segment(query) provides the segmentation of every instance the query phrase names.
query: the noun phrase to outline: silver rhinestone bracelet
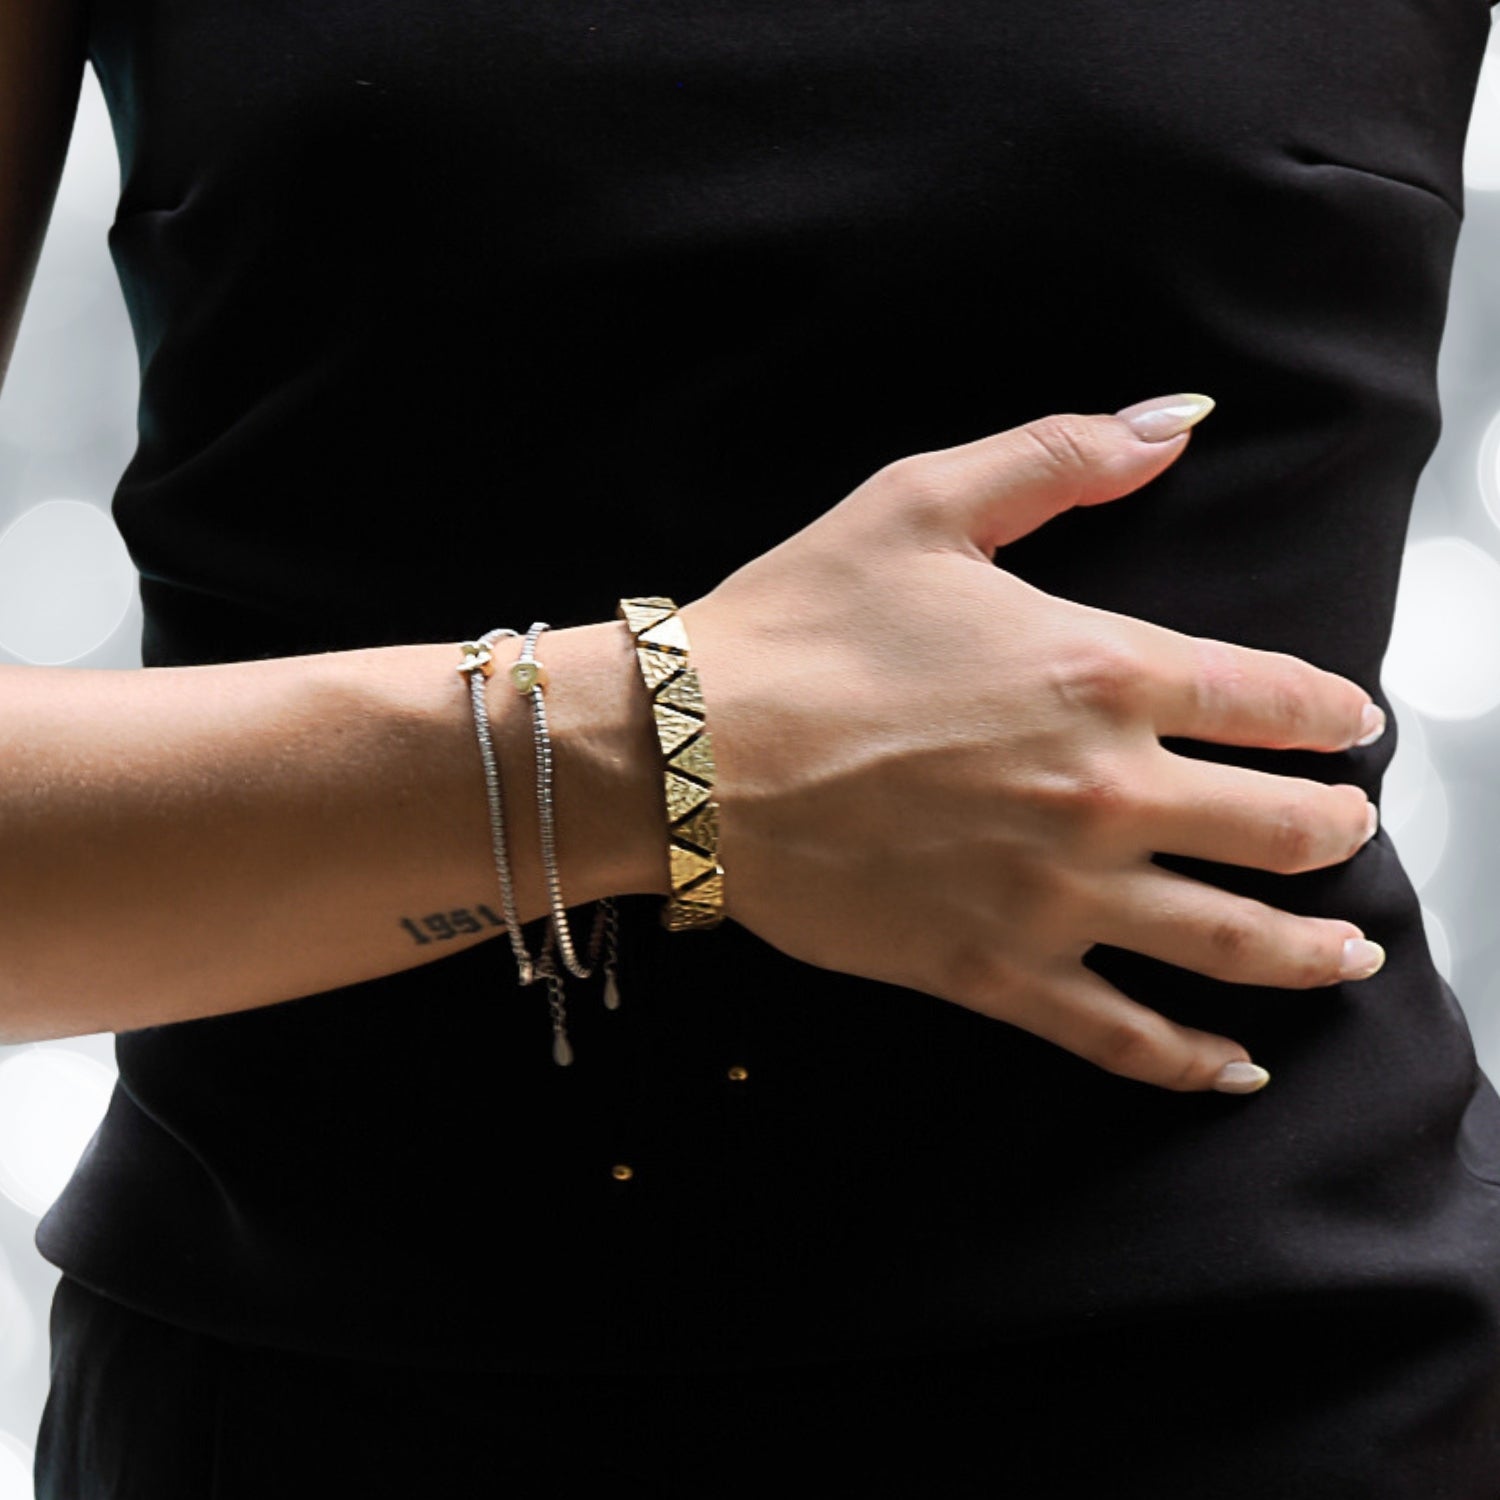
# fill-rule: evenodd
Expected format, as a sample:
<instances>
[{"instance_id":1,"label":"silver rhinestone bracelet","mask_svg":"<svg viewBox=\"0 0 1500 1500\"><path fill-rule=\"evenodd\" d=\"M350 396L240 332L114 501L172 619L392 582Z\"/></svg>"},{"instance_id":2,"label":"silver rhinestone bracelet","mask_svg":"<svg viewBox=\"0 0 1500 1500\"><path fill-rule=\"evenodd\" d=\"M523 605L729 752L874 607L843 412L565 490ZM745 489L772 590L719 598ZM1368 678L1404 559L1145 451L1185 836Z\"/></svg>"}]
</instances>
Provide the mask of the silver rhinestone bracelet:
<instances>
[{"instance_id":1,"label":"silver rhinestone bracelet","mask_svg":"<svg viewBox=\"0 0 1500 1500\"><path fill-rule=\"evenodd\" d=\"M501 636L519 636L512 628L495 628L473 642L460 643L466 659L457 668L468 676L477 736L484 766L495 862L504 914L522 986L544 978L548 989L555 1063L567 1067L574 1059L567 1032L564 977L558 970L558 951L569 971L581 978L590 978L604 949L604 1005L611 1010L619 1009L618 962L618 914L613 897L600 899L588 948L588 965L579 962L568 925L557 864L552 789L552 754L541 690L547 681L546 669L534 656L536 637L549 626L537 621L525 639L521 657L509 670L511 686L531 699L536 753L538 808L544 870L552 909L537 957L532 959L521 933L506 845L502 791L483 687L495 669L493 645Z\"/></svg>"},{"instance_id":2,"label":"silver rhinestone bracelet","mask_svg":"<svg viewBox=\"0 0 1500 1500\"><path fill-rule=\"evenodd\" d=\"M520 984L529 986L539 975L538 961L532 958L522 933L514 896L513 883L507 851L502 791L490 728L485 686L494 671L493 644L504 636L516 636L520 633L510 628L497 627L474 641L461 643L465 658L456 669L468 677L476 732L485 775L494 857L507 933L517 962Z\"/></svg>"}]
</instances>

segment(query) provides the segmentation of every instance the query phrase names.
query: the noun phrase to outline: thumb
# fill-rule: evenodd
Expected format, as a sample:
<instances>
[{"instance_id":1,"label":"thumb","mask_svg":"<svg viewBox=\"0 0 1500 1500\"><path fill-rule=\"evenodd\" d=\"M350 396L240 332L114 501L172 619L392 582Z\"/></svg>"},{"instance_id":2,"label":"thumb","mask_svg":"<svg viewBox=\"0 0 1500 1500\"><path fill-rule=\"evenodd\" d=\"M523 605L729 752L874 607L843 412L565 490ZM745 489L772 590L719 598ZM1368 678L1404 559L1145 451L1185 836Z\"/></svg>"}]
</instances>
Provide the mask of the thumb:
<instances>
[{"instance_id":1,"label":"thumb","mask_svg":"<svg viewBox=\"0 0 1500 1500\"><path fill-rule=\"evenodd\" d=\"M930 455L949 483L944 487L960 496L955 522L987 557L1065 510L1107 502L1133 492L1161 473L1187 448L1188 430L1216 405L1209 396L1182 393L1139 402L1112 415L1055 414Z\"/></svg>"}]
</instances>

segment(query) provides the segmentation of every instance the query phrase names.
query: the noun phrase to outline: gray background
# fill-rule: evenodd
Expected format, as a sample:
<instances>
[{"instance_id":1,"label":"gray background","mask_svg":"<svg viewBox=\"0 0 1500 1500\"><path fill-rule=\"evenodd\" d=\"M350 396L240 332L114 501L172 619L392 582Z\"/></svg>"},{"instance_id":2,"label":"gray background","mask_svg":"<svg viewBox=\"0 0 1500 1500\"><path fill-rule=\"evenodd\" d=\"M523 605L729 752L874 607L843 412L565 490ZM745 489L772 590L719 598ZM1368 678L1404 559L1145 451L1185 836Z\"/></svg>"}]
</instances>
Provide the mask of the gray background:
<instances>
[{"instance_id":1,"label":"gray background","mask_svg":"<svg viewBox=\"0 0 1500 1500\"><path fill-rule=\"evenodd\" d=\"M1494 30L1470 126L1465 164L1466 202L1439 371L1445 430L1419 484L1384 684L1397 704L1401 743L1380 802L1383 821L1422 897L1433 958L1459 995L1487 1072L1500 1079L1500 925L1493 921L1500 843L1500 542L1500 34ZM107 114L90 70L63 183L0 406L0 662L122 669L139 668L140 609L134 571L110 517L110 495L135 441L136 355L105 241L118 189L118 170ZM47 1311L57 1274L31 1244L36 1220L60 1188L101 1115L115 1074L110 1033L0 1049L0 1500L31 1500L31 1450L47 1389Z\"/></svg>"}]
</instances>

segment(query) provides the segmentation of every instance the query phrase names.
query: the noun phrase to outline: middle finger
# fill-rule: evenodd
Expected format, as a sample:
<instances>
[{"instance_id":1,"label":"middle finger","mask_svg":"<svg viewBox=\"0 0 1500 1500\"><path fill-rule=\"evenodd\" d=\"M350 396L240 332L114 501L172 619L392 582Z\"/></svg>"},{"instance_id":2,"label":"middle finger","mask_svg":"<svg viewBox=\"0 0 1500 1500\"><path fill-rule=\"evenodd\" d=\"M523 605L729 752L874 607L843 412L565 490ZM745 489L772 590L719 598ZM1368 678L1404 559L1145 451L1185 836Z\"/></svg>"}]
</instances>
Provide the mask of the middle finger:
<instances>
[{"instance_id":1,"label":"middle finger","mask_svg":"<svg viewBox=\"0 0 1500 1500\"><path fill-rule=\"evenodd\" d=\"M1151 851L1252 867L1276 873L1291 874L1335 864L1351 857L1367 842L1379 820L1376 808L1359 786L1346 783L1333 784L1186 757L1159 747L1163 758L1137 793L1137 806L1149 835Z\"/></svg>"}]
</instances>

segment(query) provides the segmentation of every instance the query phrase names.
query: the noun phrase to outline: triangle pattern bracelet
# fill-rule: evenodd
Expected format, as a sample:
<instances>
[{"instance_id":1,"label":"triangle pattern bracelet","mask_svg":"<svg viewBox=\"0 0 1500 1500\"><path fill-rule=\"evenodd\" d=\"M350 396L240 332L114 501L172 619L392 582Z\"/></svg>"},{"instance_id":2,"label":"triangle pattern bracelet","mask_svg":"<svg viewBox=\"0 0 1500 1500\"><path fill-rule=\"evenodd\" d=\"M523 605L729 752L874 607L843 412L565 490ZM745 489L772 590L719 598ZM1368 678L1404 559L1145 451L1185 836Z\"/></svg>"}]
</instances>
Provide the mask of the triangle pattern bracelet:
<instances>
[{"instance_id":1,"label":"triangle pattern bracelet","mask_svg":"<svg viewBox=\"0 0 1500 1500\"><path fill-rule=\"evenodd\" d=\"M691 665L689 641L675 601L662 595L620 599L616 615L625 621L633 637L638 663L650 699L657 739L663 756L663 785L668 827L671 893L661 911L661 923L670 931L706 929L719 925L724 915L724 870L719 861L719 804L713 795L716 767L701 686L696 669Z\"/></svg>"}]
</instances>

